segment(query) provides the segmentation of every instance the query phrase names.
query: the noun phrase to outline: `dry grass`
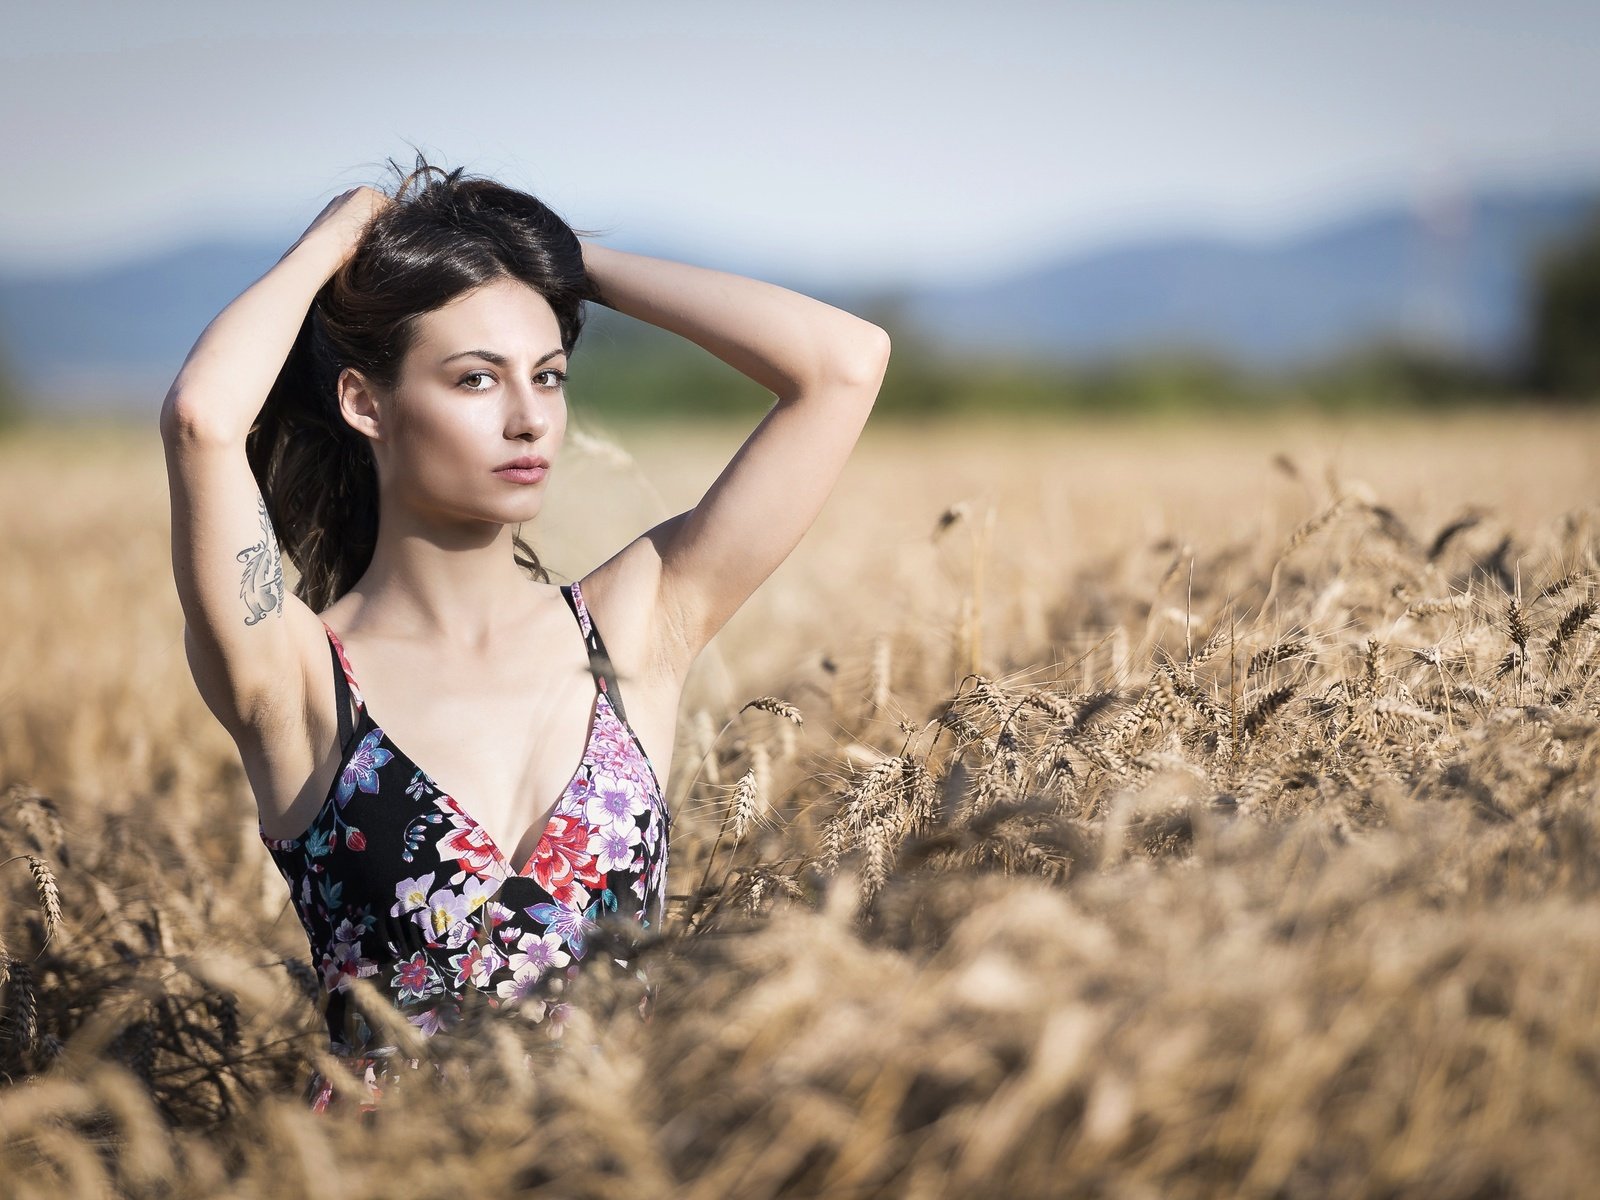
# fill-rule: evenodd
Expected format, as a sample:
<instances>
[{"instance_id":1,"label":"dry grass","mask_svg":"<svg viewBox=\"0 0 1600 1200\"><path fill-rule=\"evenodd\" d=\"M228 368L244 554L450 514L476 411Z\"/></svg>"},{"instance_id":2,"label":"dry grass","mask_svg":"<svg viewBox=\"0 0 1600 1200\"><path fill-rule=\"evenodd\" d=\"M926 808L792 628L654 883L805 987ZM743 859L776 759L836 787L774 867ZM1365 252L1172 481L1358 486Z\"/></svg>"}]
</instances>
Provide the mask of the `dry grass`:
<instances>
[{"instance_id":1,"label":"dry grass","mask_svg":"<svg viewBox=\"0 0 1600 1200\"><path fill-rule=\"evenodd\" d=\"M869 432L822 521L705 656L686 698L669 789L675 812L671 921L642 958L661 990L648 1026L617 979L580 976L564 1039L484 1013L434 1045L447 1077L394 1094L374 1118L306 1112L297 1089L322 1056L306 944L264 849L238 758L189 683L168 564L165 484L156 435L38 438L0 448L0 614L9 633L0 667L0 965L0 1159L9 1195L699 1195L1584 1197L1600 1170L1600 771L1600 511L1593 492L1600 421L1519 418L1341 428ZM642 469L598 453L572 471L533 541L556 568L575 574L621 536L694 500L747 430L722 438L627 434ZM599 525L563 519L602 481L615 501Z\"/></svg>"}]
</instances>

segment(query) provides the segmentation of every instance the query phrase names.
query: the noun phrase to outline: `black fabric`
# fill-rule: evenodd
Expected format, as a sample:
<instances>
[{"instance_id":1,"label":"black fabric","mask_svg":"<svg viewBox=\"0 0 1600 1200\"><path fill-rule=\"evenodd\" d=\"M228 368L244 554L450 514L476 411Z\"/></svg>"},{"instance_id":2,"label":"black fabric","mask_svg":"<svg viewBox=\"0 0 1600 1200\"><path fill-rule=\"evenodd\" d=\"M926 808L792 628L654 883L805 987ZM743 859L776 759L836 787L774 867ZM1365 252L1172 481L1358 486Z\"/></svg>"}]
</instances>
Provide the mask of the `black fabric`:
<instances>
[{"instance_id":1,"label":"black fabric","mask_svg":"<svg viewBox=\"0 0 1600 1200\"><path fill-rule=\"evenodd\" d=\"M348 754L354 723L351 713L352 700L349 685L340 663L337 649L330 639L329 647L335 681L338 727L338 746L342 761Z\"/></svg>"},{"instance_id":2,"label":"black fabric","mask_svg":"<svg viewBox=\"0 0 1600 1200\"><path fill-rule=\"evenodd\" d=\"M605 690L612 705L621 719L626 722L625 708L615 676L612 662L597 627L594 623L590 614L586 638L591 672L597 681L603 681ZM561 593L580 622L580 629L584 623L570 585L560 587Z\"/></svg>"},{"instance_id":3,"label":"black fabric","mask_svg":"<svg viewBox=\"0 0 1600 1200\"><path fill-rule=\"evenodd\" d=\"M642 929L658 929L664 917L670 817L653 764L623 715L604 647L584 605L578 582L562 588L588 645L596 690L588 741L533 850L520 863L521 845L500 848L463 799L451 795L388 737L367 705L338 636L327 625L339 712L340 762L322 807L298 838L262 837L286 882L327 995L323 1011L332 1052L372 1071L374 1095L393 1077L393 1046L385 1043L350 1000L350 979L367 977L427 1036L457 1024L466 1002L516 1007L534 1020L561 1019L562 1006L543 985L549 973L572 977L596 942L598 921L615 915L630 918ZM319 1075L312 1080L313 1108L331 1104L331 1084ZM509 744L493 750L522 764L528 748ZM627 958L613 958L610 941L600 958L632 970Z\"/></svg>"}]
</instances>

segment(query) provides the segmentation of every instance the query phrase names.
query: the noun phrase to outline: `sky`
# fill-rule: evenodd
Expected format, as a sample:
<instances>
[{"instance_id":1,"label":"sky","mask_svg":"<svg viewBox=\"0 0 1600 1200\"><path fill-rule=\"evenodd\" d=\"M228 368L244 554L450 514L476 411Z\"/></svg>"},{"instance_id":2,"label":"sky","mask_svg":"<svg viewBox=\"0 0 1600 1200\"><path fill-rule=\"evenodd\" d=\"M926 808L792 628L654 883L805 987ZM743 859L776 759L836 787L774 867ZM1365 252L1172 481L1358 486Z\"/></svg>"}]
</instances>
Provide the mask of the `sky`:
<instances>
[{"instance_id":1,"label":"sky","mask_svg":"<svg viewBox=\"0 0 1600 1200\"><path fill-rule=\"evenodd\" d=\"M410 165L415 153L535 192L570 223L626 250L664 241L695 262L757 261L846 284L1004 278L1035 260L1154 233L1205 232L1258 240L1291 235L1370 204L1401 200L1447 217L1463 187L1600 181L1599 4L1559 0L1413 2L1402 0L1110 0L1100 3L813 0L798 5L611 0L601 5L522 2L205 4L172 0L157 5L69 2L12 7L0 45L0 148L10 176L0 216L0 270L30 273L102 264L206 236L295 237L339 191L392 178L386 158Z\"/></svg>"}]
</instances>

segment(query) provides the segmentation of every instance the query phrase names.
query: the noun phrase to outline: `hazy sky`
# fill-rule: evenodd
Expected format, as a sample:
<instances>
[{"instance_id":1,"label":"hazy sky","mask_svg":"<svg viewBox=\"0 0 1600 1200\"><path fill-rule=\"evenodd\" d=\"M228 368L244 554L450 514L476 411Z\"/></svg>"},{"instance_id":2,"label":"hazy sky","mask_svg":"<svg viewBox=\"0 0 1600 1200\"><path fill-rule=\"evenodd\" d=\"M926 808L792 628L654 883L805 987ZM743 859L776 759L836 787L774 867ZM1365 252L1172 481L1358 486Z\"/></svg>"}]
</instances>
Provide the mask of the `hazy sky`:
<instances>
[{"instance_id":1,"label":"hazy sky","mask_svg":"<svg viewBox=\"0 0 1600 1200\"><path fill-rule=\"evenodd\" d=\"M1600 180L1600 4L1570 0L1406 2L1402 0L1010 2L604 3L192 3L79 3L12 5L0 45L0 144L9 177L0 225L0 269L100 262L204 234L262 233L289 241L343 188L384 179L386 156L410 160L409 141L443 162L535 191L575 226L606 229L613 245L666 237L686 254L759 260L846 281L1005 274L1033 258L1126 234L1193 228L1268 238L1341 214L1369 200L1447 198L1462 182Z\"/></svg>"}]
</instances>

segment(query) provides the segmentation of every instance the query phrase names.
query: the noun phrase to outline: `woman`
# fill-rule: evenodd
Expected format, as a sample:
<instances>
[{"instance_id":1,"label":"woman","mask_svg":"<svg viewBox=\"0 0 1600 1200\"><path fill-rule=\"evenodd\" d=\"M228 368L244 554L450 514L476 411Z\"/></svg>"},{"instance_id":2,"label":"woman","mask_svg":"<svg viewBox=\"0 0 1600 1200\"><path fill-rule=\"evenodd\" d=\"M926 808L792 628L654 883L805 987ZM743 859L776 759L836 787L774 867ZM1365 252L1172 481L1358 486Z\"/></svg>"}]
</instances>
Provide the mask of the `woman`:
<instances>
[{"instance_id":1,"label":"woman","mask_svg":"<svg viewBox=\"0 0 1600 1200\"><path fill-rule=\"evenodd\" d=\"M367 1109L405 1066L352 1003L352 980L369 979L426 1035L451 1027L471 1000L560 1021L556 990L620 917L659 929L664 907L669 818L663 800L682 685L697 654L804 536L834 484L873 406L890 350L882 329L822 302L755 280L588 243L534 196L419 161L391 196L360 186L334 199L276 264L210 322L165 398L161 421L172 497L173 555L189 663L202 698L235 740L259 807L260 836L286 880L324 986L331 1049L368 1081ZM570 585L555 585L517 528L538 517L563 457L567 378L589 300L687 337L772 392L778 399L696 506L644 531ZM310 1082L313 1107L327 1108L335 1089L319 1072ZM301 574L295 590L285 591L279 547Z\"/></svg>"}]
</instances>

